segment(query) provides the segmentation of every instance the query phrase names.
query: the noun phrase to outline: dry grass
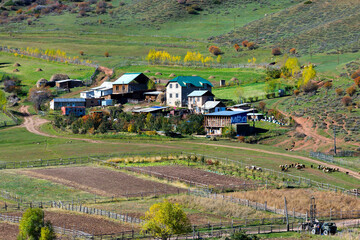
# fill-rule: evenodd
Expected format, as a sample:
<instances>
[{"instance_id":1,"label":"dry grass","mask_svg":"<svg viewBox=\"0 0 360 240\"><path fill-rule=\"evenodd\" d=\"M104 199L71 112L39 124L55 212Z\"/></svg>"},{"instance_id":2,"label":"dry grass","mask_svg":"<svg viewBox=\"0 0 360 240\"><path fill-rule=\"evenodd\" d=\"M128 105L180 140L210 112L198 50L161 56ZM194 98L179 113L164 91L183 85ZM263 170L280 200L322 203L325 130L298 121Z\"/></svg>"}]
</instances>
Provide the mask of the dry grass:
<instances>
[{"instance_id":1,"label":"dry grass","mask_svg":"<svg viewBox=\"0 0 360 240\"><path fill-rule=\"evenodd\" d=\"M320 213L320 211L329 211L330 208L335 211L348 211L356 209L360 209L360 199L358 198L343 194L332 192L323 191L319 191L311 189L281 189L279 190L274 189L270 190L262 190L243 192L230 193L229 195L231 195L235 197L263 203L266 201L268 206L280 208L284 208L284 197L286 197L287 201L288 208L292 210L293 209L298 212L304 212L309 211L310 204L310 200L311 196L314 196L316 200L317 209Z\"/></svg>"},{"instance_id":2,"label":"dry grass","mask_svg":"<svg viewBox=\"0 0 360 240\"><path fill-rule=\"evenodd\" d=\"M169 201L178 203L186 208L193 209L200 211L204 213L210 213L216 215L223 216L231 218L239 218L243 219L244 218L253 219L274 217L274 215L266 212L257 211L252 208L243 206L233 203L225 201L220 200L216 200L200 197L184 195L180 195L182 196L170 197Z\"/></svg>"},{"instance_id":3,"label":"dry grass","mask_svg":"<svg viewBox=\"0 0 360 240\"><path fill-rule=\"evenodd\" d=\"M152 163L165 161L172 160L182 160L187 159L187 156L185 155L175 155L169 154L171 155L163 156L153 156L147 157L137 156L133 157L113 158L112 158L106 161L108 162L115 163L127 163L125 164L134 163Z\"/></svg>"}]
</instances>

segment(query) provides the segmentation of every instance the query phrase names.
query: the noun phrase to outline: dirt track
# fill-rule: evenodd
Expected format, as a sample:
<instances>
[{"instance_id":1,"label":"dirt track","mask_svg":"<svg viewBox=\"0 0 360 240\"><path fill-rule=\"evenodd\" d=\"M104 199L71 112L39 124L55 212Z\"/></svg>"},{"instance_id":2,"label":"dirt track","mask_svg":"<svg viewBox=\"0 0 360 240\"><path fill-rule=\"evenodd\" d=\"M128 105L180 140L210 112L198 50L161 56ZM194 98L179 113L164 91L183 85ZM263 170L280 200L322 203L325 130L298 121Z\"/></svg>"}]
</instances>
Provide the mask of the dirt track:
<instances>
[{"instance_id":1,"label":"dirt track","mask_svg":"<svg viewBox=\"0 0 360 240\"><path fill-rule=\"evenodd\" d=\"M48 120L42 119L36 116L31 116L28 110L28 106L21 106L20 111L26 115L24 119L25 119L23 126L30 132L35 134L44 136L49 137L60 138L74 140L80 140L92 143L117 144L125 145L130 143L103 142L105 141L94 140L83 138L77 138L61 136L51 135L40 131L39 128L44 123L48 122ZM343 172L348 172L352 176L360 180L360 174L354 171L345 168L330 164L325 164L324 162L316 160L306 157L294 155L283 153L273 152L265 150L257 149L246 147L230 146L218 144L209 144L204 143L188 142L190 144L204 145L228 148L238 149L259 152L275 155L290 157L295 159L299 159L311 162L320 165L325 165L329 167L335 168L339 168L339 170ZM170 146L164 145L150 144L140 143L134 143L137 145L151 146L165 148L179 148L177 147Z\"/></svg>"}]
</instances>

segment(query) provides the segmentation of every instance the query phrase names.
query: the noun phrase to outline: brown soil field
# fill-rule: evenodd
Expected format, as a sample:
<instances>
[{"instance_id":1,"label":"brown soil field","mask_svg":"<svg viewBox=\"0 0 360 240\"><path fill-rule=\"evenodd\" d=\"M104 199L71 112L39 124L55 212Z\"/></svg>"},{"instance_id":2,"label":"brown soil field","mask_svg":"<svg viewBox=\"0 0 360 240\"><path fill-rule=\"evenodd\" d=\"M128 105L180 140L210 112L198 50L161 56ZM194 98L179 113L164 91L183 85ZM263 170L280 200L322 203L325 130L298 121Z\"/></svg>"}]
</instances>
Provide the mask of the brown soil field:
<instances>
[{"instance_id":1,"label":"brown soil field","mask_svg":"<svg viewBox=\"0 0 360 240\"><path fill-rule=\"evenodd\" d=\"M141 179L127 174L126 173L114 171L102 168L88 167L73 167L69 168L55 168L41 169L26 171L19 171L22 173L34 177L48 180L98 195L107 196L115 196L115 197L128 195L133 196L139 196L142 192L144 196L151 195L154 191L158 192L175 193L186 191L185 190L164 184L148 180Z\"/></svg>"},{"instance_id":2,"label":"brown soil field","mask_svg":"<svg viewBox=\"0 0 360 240\"><path fill-rule=\"evenodd\" d=\"M309 211L310 205L310 199L313 195L315 197L317 210L319 212L329 212L330 207L334 211L343 211L360 210L360 199L355 197L344 194L332 192L324 191L320 191L312 189L274 189L270 190L264 190L241 192L236 192L227 194L237 198L246 199L257 202L262 203L266 201L268 206L279 208L284 208L284 197L286 197L288 209L295 210L295 211L305 213Z\"/></svg>"},{"instance_id":3,"label":"brown soil field","mask_svg":"<svg viewBox=\"0 0 360 240\"><path fill-rule=\"evenodd\" d=\"M151 172L157 176L167 177L179 179L179 181L190 182L198 183L212 186L216 188L236 188L236 186L241 186L245 183L250 184L255 182L253 182L242 180L238 178L218 174L199 169L195 168L192 168L184 166L153 166L149 167L130 168L135 171L144 170L147 172Z\"/></svg>"},{"instance_id":4,"label":"brown soil field","mask_svg":"<svg viewBox=\"0 0 360 240\"><path fill-rule=\"evenodd\" d=\"M0 222L0 240L15 240L17 239L18 231L19 233L18 227L17 225L4 222Z\"/></svg>"},{"instance_id":5,"label":"brown soil field","mask_svg":"<svg viewBox=\"0 0 360 240\"><path fill-rule=\"evenodd\" d=\"M131 224L124 223L116 221L112 221L102 217L98 216L76 213L68 212L60 210L45 210L45 221L50 221L53 226L69 229L72 229L95 235L102 234L106 234L117 233L125 231L132 231L130 230L139 231L137 225L132 226ZM16 212L12 213L7 213L6 215L18 216L22 216L23 212ZM1 230L1 224L0 227Z\"/></svg>"}]
</instances>

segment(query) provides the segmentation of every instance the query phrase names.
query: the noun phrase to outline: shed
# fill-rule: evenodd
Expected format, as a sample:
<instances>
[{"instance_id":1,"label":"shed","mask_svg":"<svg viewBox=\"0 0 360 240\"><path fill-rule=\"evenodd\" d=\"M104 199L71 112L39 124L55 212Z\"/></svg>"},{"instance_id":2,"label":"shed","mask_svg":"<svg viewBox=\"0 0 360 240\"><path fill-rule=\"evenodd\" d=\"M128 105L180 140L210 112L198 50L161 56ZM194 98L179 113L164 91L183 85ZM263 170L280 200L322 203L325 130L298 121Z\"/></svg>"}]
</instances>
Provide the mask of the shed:
<instances>
[{"instance_id":1,"label":"shed","mask_svg":"<svg viewBox=\"0 0 360 240\"><path fill-rule=\"evenodd\" d=\"M238 130L241 125L244 126L248 127L247 118L247 112L245 111L222 111L218 112L211 113L204 115L205 119L204 120L205 130L208 136L209 135L221 135L222 133L222 129L225 127L232 126L236 128L237 135L238 134L243 134L238 131Z\"/></svg>"}]
</instances>

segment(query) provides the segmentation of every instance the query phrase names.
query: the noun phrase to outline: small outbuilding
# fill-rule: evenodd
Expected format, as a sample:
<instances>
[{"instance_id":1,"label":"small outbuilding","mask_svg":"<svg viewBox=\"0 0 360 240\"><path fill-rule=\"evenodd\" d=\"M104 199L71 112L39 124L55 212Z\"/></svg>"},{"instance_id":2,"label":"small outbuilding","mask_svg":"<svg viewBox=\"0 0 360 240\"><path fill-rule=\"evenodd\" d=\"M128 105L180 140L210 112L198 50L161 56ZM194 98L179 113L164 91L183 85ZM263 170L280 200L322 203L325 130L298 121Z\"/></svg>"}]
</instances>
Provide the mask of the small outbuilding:
<instances>
[{"instance_id":1,"label":"small outbuilding","mask_svg":"<svg viewBox=\"0 0 360 240\"><path fill-rule=\"evenodd\" d=\"M36 86L37 88L46 87L48 82L45 78L42 78L38 80L36 84Z\"/></svg>"},{"instance_id":2,"label":"small outbuilding","mask_svg":"<svg viewBox=\"0 0 360 240\"><path fill-rule=\"evenodd\" d=\"M202 112L203 114L207 114L215 112L225 111L226 110L226 106L223 102L219 101L207 101L202 107Z\"/></svg>"},{"instance_id":3,"label":"small outbuilding","mask_svg":"<svg viewBox=\"0 0 360 240\"><path fill-rule=\"evenodd\" d=\"M208 101L213 101L214 99L214 94L213 94L208 90L195 90L188 95L188 109L191 110L196 113L201 113L202 109L202 106Z\"/></svg>"},{"instance_id":4,"label":"small outbuilding","mask_svg":"<svg viewBox=\"0 0 360 240\"><path fill-rule=\"evenodd\" d=\"M68 89L72 88L79 87L83 86L83 81L74 79L69 79L65 80L60 80L55 82L55 86L58 88L64 89Z\"/></svg>"},{"instance_id":5,"label":"small outbuilding","mask_svg":"<svg viewBox=\"0 0 360 240\"><path fill-rule=\"evenodd\" d=\"M247 112L245 111L219 111L221 112L216 112L204 115L204 120L205 130L207 135L222 135L222 132L223 128L231 126L234 127L235 130L238 135L247 135L249 131L249 125L247 122Z\"/></svg>"},{"instance_id":6,"label":"small outbuilding","mask_svg":"<svg viewBox=\"0 0 360 240\"><path fill-rule=\"evenodd\" d=\"M71 106L67 106L65 107L61 107L62 115L69 116L69 115L73 115L77 117L84 116L86 113L86 108L83 106L79 106L75 107Z\"/></svg>"}]
</instances>

